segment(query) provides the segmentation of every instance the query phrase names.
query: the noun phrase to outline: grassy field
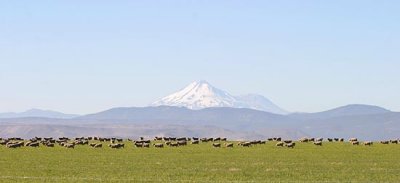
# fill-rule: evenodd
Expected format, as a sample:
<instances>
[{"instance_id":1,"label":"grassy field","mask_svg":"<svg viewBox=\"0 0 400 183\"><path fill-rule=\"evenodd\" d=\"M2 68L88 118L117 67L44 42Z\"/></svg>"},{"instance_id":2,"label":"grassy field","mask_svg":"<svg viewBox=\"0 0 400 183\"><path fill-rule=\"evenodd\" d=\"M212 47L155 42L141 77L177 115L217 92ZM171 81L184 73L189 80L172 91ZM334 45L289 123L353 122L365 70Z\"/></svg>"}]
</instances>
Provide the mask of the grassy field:
<instances>
[{"instance_id":1,"label":"grassy field","mask_svg":"<svg viewBox=\"0 0 400 183\"><path fill-rule=\"evenodd\" d=\"M127 147L123 149L113 149L106 147L99 149L94 149L87 146L77 146L73 149L68 149L58 146L51 148L42 146L38 148L28 147L9 149L4 146L0 146L0 182L400 182L400 145L393 144L385 145L375 143L372 147L361 146L353 146L348 143L341 143L337 142L331 143L325 142L321 148L309 143L298 143L294 149L283 147L275 147L275 143L269 142L265 145L259 145L249 148L236 146L232 149L224 148L213 148L211 143L174 148L173 147L141 149L133 147L132 142L125 142Z\"/></svg>"}]
</instances>

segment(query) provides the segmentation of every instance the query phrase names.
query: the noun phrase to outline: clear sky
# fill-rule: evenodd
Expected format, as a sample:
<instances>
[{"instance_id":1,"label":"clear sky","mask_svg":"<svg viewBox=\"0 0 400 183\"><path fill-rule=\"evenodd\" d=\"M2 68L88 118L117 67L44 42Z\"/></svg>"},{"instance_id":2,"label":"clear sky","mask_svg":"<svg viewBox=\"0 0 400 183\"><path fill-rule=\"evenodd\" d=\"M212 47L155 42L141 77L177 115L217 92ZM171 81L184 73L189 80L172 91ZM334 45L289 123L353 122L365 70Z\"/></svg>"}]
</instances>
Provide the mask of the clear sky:
<instances>
[{"instance_id":1,"label":"clear sky","mask_svg":"<svg viewBox=\"0 0 400 183\"><path fill-rule=\"evenodd\" d=\"M353 0L329 1L278 1L190 0L172 1L37 1L27 0L23 1L0 1L0 112L21 111L32 108L52 109L68 113L84 114L121 106L144 106L197 80L206 80L215 86L234 94L257 93L265 96L281 107L289 111L315 112L347 104L357 103L378 105L396 111L400 111L400 1Z\"/></svg>"}]
</instances>

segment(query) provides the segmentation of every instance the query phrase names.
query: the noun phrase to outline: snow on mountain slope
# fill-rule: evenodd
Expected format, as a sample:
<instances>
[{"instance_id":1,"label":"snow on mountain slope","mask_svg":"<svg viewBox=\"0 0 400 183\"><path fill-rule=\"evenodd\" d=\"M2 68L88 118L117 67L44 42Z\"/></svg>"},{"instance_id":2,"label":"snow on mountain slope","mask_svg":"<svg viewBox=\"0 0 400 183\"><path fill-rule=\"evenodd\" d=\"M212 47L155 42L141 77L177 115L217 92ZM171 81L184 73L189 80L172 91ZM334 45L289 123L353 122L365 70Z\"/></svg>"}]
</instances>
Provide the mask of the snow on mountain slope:
<instances>
[{"instance_id":1,"label":"snow on mountain slope","mask_svg":"<svg viewBox=\"0 0 400 183\"><path fill-rule=\"evenodd\" d=\"M282 114L286 114L287 112L283 110L264 97L260 95L253 95L255 94L239 96L238 97L230 95L230 94L224 91L214 87L205 81L200 81L198 82L193 82L183 89L177 92L167 96L151 104L153 106L158 106L162 105L171 106L181 106L186 107L190 109L200 109L212 107L222 107L243 108L247 108L265 111L273 113Z\"/></svg>"}]
</instances>

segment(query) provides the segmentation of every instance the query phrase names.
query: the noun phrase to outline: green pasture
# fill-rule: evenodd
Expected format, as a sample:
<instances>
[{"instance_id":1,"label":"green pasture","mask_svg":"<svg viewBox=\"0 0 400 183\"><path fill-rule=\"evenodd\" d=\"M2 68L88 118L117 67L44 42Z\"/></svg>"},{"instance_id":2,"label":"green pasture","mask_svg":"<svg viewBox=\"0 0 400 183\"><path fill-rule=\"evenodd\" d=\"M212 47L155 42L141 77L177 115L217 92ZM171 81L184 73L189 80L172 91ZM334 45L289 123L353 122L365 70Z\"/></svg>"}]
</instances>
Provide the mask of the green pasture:
<instances>
[{"instance_id":1,"label":"green pasture","mask_svg":"<svg viewBox=\"0 0 400 183\"><path fill-rule=\"evenodd\" d=\"M198 145L190 145L183 147L168 147L157 149L153 147L145 149L133 147L132 142L125 141L125 149L112 149L106 146L100 149L77 145L74 149L67 149L57 145L53 148L42 146L38 148L26 147L10 149L0 145L0 182L400 182L400 145L394 144L385 145L376 143L371 147L363 146L354 146L348 143L334 142L324 142L322 147L316 146L311 143L302 143L296 142L296 148L276 147L274 142L268 142L264 145L258 145L251 147L240 147L235 144L235 148L213 148L211 143L202 143Z\"/></svg>"}]
</instances>

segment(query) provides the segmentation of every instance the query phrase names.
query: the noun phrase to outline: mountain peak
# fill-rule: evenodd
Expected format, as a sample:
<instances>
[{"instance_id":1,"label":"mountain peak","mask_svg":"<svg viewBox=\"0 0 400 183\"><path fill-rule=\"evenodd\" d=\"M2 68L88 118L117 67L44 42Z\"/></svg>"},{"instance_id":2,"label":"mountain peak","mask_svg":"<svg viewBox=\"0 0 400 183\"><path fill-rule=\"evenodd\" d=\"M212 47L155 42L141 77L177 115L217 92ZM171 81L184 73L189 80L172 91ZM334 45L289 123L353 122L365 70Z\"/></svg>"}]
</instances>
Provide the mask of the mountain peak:
<instances>
[{"instance_id":1,"label":"mountain peak","mask_svg":"<svg viewBox=\"0 0 400 183\"><path fill-rule=\"evenodd\" d=\"M192 82L200 85L203 84L210 85L210 83L205 80L200 80L198 81Z\"/></svg>"},{"instance_id":2,"label":"mountain peak","mask_svg":"<svg viewBox=\"0 0 400 183\"><path fill-rule=\"evenodd\" d=\"M204 80L200 80L202 81L193 82L193 83L188 85L185 89L195 90L195 92L199 92L203 94L213 94L215 90L218 90L206 81Z\"/></svg>"},{"instance_id":3,"label":"mountain peak","mask_svg":"<svg viewBox=\"0 0 400 183\"><path fill-rule=\"evenodd\" d=\"M255 95L255 94L239 96L237 97L230 94L220 89L216 88L206 81L204 79L199 81L193 82L181 90L176 92L161 99L151 104L153 106L158 106L162 105L171 106L181 106L186 107L190 109L200 109L212 107L222 107L243 108L247 108L265 111L273 113L285 114L286 112L261 95Z\"/></svg>"}]
</instances>

